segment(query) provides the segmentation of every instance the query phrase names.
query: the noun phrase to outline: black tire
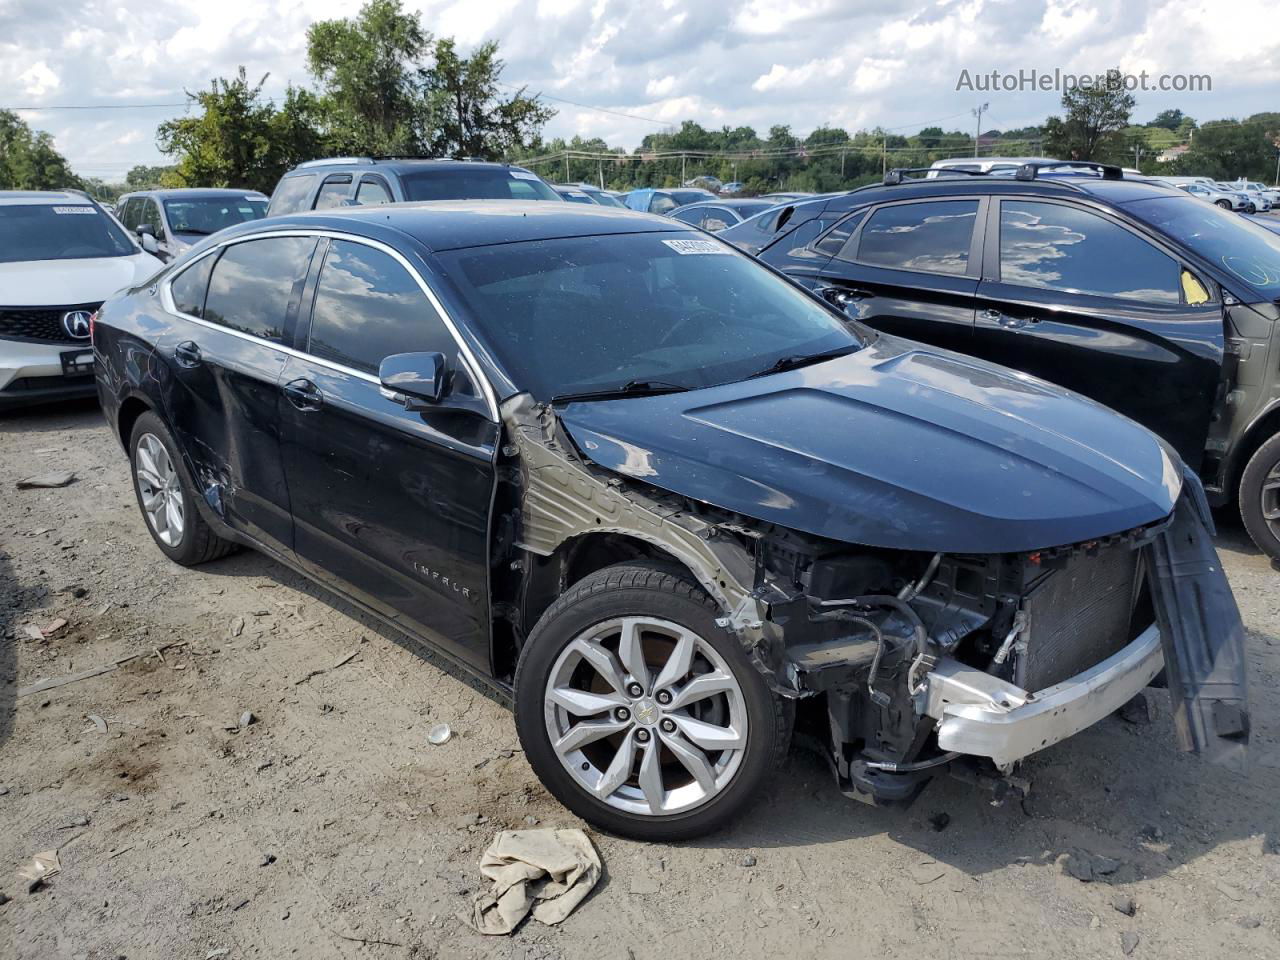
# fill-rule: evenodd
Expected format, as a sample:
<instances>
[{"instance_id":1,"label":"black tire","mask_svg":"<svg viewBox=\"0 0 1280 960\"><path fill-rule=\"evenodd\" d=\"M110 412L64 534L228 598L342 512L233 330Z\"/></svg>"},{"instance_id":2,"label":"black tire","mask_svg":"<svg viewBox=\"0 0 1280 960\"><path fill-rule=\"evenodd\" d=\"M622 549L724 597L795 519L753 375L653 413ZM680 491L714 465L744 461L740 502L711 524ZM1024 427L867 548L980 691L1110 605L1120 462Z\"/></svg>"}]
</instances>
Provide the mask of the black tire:
<instances>
[{"instance_id":1,"label":"black tire","mask_svg":"<svg viewBox=\"0 0 1280 960\"><path fill-rule=\"evenodd\" d=\"M552 794L572 812L607 832L644 841L679 841L703 835L727 824L750 802L788 751L794 710L791 703L772 694L738 639L714 622L721 613L709 596L687 573L639 564L624 564L603 569L576 583L543 614L522 650L515 677L515 722L522 747L535 773ZM544 716L545 692L558 655L579 634L597 624L623 616L654 616L683 626L704 639L727 664L742 691L749 729L742 759L732 779L702 805L671 815L643 815L620 810L593 796L570 775L553 749Z\"/></svg>"},{"instance_id":2,"label":"black tire","mask_svg":"<svg viewBox=\"0 0 1280 960\"><path fill-rule=\"evenodd\" d=\"M1273 510L1280 509L1280 492L1274 490L1265 494L1266 500L1264 504L1264 486L1269 476L1280 471L1280 434L1276 434L1262 444L1250 459L1242 474L1238 494L1238 504L1245 527L1254 543L1274 560L1280 560L1280 519L1267 520L1263 508L1269 506Z\"/></svg>"},{"instance_id":3,"label":"black tire","mask_svg":"<svg viewBox=\"0 0 1280 960\"><path fill-rule=\"evenodd\" d=\"M133 427L129 444L130 473L143 524L160 550L171 560L183 566L194 566L222 557L237 549L237 545L218 536L200 515L196 505L196 493L176 443L164 422L151 410L139 416ZM174 544L165 543L147 517L136 467L140 440L147 435L154 436L162 444L177 473L182 503L183 523L181 538Z\"/></svg>"},{"instance_id":4,"label":"black tire","mask_svg":"<svg viewBox=\"0 0 1280 960\"><path fill-rule=\"evenodd\" d=\"M1232 210L1232 205L1230 201L1225 199L1216 201L1216 205L1224 209L1228 210Z\"/></svg>"}]
</instances>

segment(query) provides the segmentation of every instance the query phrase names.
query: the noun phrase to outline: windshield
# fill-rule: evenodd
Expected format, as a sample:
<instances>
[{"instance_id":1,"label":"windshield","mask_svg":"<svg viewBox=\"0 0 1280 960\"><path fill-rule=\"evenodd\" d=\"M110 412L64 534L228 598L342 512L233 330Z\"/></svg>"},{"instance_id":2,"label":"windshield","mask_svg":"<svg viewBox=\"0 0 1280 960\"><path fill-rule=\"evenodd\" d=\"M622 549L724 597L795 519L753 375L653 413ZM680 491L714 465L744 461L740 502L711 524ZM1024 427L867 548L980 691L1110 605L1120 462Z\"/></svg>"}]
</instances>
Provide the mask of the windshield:
<instances>
[{"instance_id":1,"label":"windshield","mask_svg":"<svg viewBox=\"0 0 1280 960\"><path fill-rule=\"evenodd\" d=\"M205 198L164 200L164 204L169 224L174 233L211 234L227 227L265 217L267 205L265 200L237 197Z\"/></svg>"},{"instance_id":2,"label":"windshield","mask_svg":"<svg viewBox=\"0 0 1280 960\"><path fill-rule=\"evenodd\" d=\"M675 201L677 206L681 206L693 203L706 201L715 199L715 195L706 190L698 189L674 189L665 192L669 194Z\"/></svg>"},{"instance_id":3,"label":"windshield","mask_svg":"<svg viewBox=\"0 0 1280 960\"><path fill-rule=\"evenodd\" d=\"M1206 259L1220 266L1270 299L1280 298L1280 237L1237 215L1187 197L1170 196L1130 202L1128 206L1142 219L1180 241Z\"/></svg>"},{"instance_id":4,"label":"windshield","mask_svg":"<svg viewBox=\"0 0 1280 960\"><path fill-rule=\"evenodd\" d=\"M862 344L837 316L759 264L722 243L694 233L661 232L531 241L437 253L477 327L515 384L543 402L570 394L618 389L638 381L669 389L696 388L749 378L786 359L843 349L852 351Z\"/></svg>"},{"instance_id":5,"label":"windshield","mask_svg":"<svg viewBox=\"0 0 1280 960\"><path fill-rule=\"evenodd\" d=\"M498 199L561 200L561 196L534 174L515 167L478 167L460 166L405 174L402 178L407 199L413 201L472 199Z\"/></svg>"},{"instance_id":6,"label":"windshield","mask_svg":"<svg viewBox=\"0 0 1280 960\"><path fill-rule=\"evenodd\" d=\"M617 198L609 194L592 190L589 195L597 204L626 209L626 205Z\"/></svg>"},{"instance_id":7,"label":"windshield","mask_svg":"<svg viewBox=\"0 0 1280 960\"><path fill-rule=\"evenodd\" d=\"M0 262L101 258L131 256L139 251L118 225L95 207L85 203L62 204L0 205Z\"/></svg>"}]
</instances>

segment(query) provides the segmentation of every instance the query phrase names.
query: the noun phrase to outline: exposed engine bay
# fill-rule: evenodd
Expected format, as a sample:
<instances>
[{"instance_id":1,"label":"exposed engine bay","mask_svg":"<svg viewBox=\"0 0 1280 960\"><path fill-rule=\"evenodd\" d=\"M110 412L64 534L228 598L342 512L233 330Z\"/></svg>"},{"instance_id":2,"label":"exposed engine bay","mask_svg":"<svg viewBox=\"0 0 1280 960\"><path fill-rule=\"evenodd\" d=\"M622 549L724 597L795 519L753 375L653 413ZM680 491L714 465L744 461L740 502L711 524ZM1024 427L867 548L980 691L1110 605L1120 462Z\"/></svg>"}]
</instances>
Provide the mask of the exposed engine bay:
<instances>
[{"instance_id":1,"label":"exposed engine bay","mask_svg":"<svg viewBox=\"0 0 1280 960\"><path fill-rule=\"evenodd\" d=\"M1197 482L1190 480L1173 514L1161 521L1100 539L1030 552L976 555L878 548L828 539L737 515L595 467L564 433L552 409L522 396L509 401L503 411L509 442L504 445L493 562L496 608L517 647L553 597L568 586L584 553L659 556L690 570L725 613L718 622L738 637L775 693L798 704L797 736L823 752L846 795L874 804L908 800L937 772L964 759L963 774L1005 791L1016 762L1093 724L1149 684L1166 666L1182 746L1239 768L1248 738L1248 712L1243 701L1204 700L1185 665L1190 658L1200 681L1208 673L1241 679L1239 617L1210 544L1211 520ZM1179 603L1180 591L1195 590L1195 604Z\"/></svg>"}]
</instances>

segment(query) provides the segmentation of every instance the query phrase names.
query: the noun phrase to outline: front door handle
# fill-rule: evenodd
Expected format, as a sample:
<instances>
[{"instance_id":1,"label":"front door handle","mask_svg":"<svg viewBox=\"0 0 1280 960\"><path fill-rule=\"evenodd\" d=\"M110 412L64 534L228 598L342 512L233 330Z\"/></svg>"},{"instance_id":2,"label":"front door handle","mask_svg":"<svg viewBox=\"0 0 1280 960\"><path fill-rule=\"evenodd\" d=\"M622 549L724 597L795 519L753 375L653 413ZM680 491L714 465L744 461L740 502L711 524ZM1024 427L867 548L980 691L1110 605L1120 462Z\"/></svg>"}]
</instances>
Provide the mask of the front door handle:
<instances>
[{"instance_id":1,"label":"front door handle","mask_svg":"<svg viewBox=\"0 0 1280 960\"><path fill-rule=\"evenodd\" d=\"M841 308L846 308L863 299L871 298L873 294L866 290L840 287L826 287L821 292L822 297L830 303Z\"/></svg>"},{"instance_id":2,"label":"front door handle","mask_svg":"<svg viewBox=\"0 0 1280 960\"><path fill-rule=\"evenodd\" d=\"M281 389L286 398L294 407L301 411L313 411L319 409L323 402L323 396L314 382L304 378L299 378L284 384Z\"/></svg>"},{"instance_id":3,"label":"front door handle","mask_svg":"<svg viewBox=\"0 0 1280 960\"><path fill-rule=\"evenodd\" d=\"M1004 329L1018 329L1026 326L1029 321L1023 318L1008 316L995 309L982 310L980 315L981 319L988 323Z\"/></svg>"},{"instance_id":4,"label":"front door handle","mask_svg":"<svg viewBox=\"0 0 1280 960\"><path fill-rule=\"evenodd\" d=\"M202 355L199 347L194 341L185 341L177 345L174 350L175 359L183 367L192 368L200 365L202 361Z\"/></svg>"}]
</instances>

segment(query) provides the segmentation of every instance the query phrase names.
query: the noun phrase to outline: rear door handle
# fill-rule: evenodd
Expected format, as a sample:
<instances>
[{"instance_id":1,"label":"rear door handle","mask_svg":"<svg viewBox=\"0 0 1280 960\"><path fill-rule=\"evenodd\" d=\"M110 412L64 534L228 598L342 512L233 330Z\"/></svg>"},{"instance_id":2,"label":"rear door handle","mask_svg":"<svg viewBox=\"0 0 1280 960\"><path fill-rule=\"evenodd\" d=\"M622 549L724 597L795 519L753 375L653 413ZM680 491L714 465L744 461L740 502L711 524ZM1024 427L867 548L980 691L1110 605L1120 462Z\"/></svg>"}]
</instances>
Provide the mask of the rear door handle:
<instances>
[{"instance_id":1,"label":"rear door handle","mask_svg":"<svg viewBox=\"0 0 1280 960\"><path fill-rule=\"evenodd\" d=\"M282 385L282 392L291 404L300 411L311 411L319 409L323 402L323 396L314 382L304 378L299 378Z\"/></svg>"},{"instance_id":2,"label":"rear door handle","mask_svg":"<svg viewBox=\"0 0 1280 960\"><path fill-rule=\"evenodd\" d=\"M175 359L181 366L189 368L199 366L202 361L202 355L199 347L194 341L185 341L177 345L174 350Z\"/></svg>"}]
</instances>

